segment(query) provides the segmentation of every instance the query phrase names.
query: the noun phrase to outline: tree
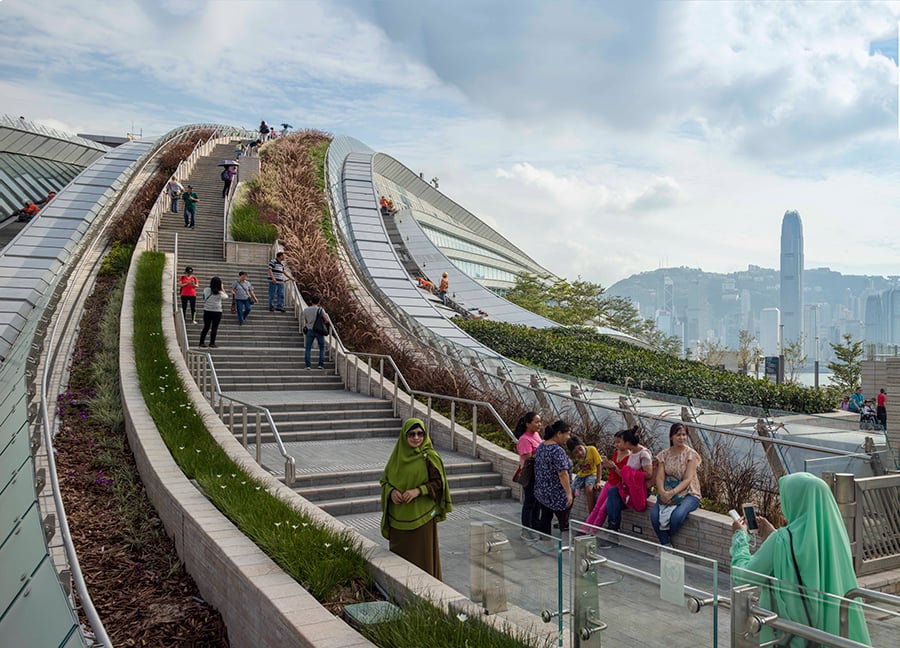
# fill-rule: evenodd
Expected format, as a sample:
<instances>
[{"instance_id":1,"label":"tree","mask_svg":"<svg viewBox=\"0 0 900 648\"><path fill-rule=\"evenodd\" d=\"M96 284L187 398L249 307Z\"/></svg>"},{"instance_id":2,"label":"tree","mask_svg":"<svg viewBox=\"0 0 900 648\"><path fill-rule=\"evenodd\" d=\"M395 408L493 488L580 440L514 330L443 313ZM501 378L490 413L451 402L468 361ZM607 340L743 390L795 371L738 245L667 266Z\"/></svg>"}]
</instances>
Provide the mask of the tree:
<instances>
[{"instance_id":1,"label":"tree","mask_svg":"<svg viewBox=\"0 0 900 648\"><path fill-rule=\"evenodd\" d=\"M740 371L745 374L748 372L751 360L757 355L753 336L748 330L740 329L739 334L737 356L738 363Z\"/></svg>"},{"instance_id":2,"label":"tree","mask_svg":"<svg viewBox=\"0 0 900 648\"><path fill-rule=\"evenodd\" d=\"M792 341L784 346L783 353L787 371L786 383L795 383L798 372L806 363L808 355L804 350L805 337L802 332L798 339Z\"/></svg>"},{"instance_id":3,"label":"tree","mask_svg":"<svg viewBox=\"0 0 900 648\"><path fill-rule=\"evenodd\" d=\"M676 355L680 349L680 341L659 331L651 319L643 319L632 301L625 297L605 295L605 289L600 285L579 278L573 283L564 278L555 279L525 273L517 276L516 285L504 295L506 299L530 311L566 326L604 326L629 334L665 353Z\"/></svg>"},{"instance_id":4,"label":"tree","mask_svg":"<svg viewBox=\"0 0 900 648\"><path fill-rule=\"evenodd\" d=\"M713 367L717 367L723 364L728 348L715 341L702 341L697 344L695 359L703 364Z\"/></svg>"},{"instance_id":5,"label":"tree","mask_svg":"<svg viewBox=\"0 0 900 648\"><path fill-rule=\"evenodd\" d=\"M842 337L843 343L829 343L836 359L827 364L827 368L833 373L830 382L844 394L849 394L856 390L861 384L861 361L864 351L864 344L862 340L854 342L851 334L845 333Z\"/></svg>"}]
</instances>

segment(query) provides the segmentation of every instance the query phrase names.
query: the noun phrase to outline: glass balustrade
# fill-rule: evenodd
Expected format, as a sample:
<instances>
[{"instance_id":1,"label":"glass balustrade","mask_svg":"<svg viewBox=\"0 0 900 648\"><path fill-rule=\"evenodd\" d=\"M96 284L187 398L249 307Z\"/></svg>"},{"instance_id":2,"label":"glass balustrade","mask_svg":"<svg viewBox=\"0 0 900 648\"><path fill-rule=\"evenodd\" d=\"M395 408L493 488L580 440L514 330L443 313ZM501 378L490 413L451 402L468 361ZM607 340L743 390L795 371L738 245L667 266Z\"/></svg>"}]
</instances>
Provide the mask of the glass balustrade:
<instances>
[{"instance_id":1,"label":"glass balustrade","mask_svg":"<svg viewBox=\"0 0 900 648\"><path fill-rule=\"evenodd\" d=\"M735 648L763 646L772 641L777 645L803 646L807 645L848 647L864 645L880 647L897 646L900 635L900 598L871 591L850 592L851 598L838 596L736 567L731 574L736 588L732 591L732 623L735 629Z\"/></svg>"},{"instance_id":2,"label":"glass balustrade","mask_svg":"<svg viewBox=\"0 0 900 648\"><path fill-rule=\"evenodd\" d=\"M717 646L720 635L718 561L682 551L664 547L652 542L578 522L571 521L573 574L572 578L573 646L591 648L603 645L658 646L692 648L699 646ZM726 631L721 645L728 645Z\"/></svg>"},{"instance_id":3,"label":"glass balustrade","mask_svg":"<svg viewBox=\"0 0 900 648\"><path fill-rule=\"evenodd\" d=\"M534 637L536 646L548 641L553 645L563 646L569 627L568 608L570 557L562 538L542 534L478 508L470 510L469 596L472 601L482 606L487 614L496 615L506 621L514 631L521 631Z\"/></svg>"}]
</instances>

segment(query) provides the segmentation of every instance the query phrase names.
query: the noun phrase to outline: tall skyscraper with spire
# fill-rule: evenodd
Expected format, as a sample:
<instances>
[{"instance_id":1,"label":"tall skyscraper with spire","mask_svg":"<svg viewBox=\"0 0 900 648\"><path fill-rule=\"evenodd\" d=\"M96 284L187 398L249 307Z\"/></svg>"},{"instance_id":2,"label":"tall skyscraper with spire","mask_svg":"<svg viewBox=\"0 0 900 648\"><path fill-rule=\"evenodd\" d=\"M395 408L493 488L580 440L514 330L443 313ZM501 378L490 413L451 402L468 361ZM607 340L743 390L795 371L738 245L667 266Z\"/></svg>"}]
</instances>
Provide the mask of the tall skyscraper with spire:
<instances>
[{"instance_id":1,"label":"tall skyscraper with spire","mask_svg":"<svg viewBox=\"0 0 900 648\"><path fill-rule=\"evenodd\" d=\"M799 213L793 209L785 212L782 223L780 265L780 304L781 322L783 326L784 344L799 340L803 328L803 274L804 268L802 223Z\"/></svg>"}]
</instances>

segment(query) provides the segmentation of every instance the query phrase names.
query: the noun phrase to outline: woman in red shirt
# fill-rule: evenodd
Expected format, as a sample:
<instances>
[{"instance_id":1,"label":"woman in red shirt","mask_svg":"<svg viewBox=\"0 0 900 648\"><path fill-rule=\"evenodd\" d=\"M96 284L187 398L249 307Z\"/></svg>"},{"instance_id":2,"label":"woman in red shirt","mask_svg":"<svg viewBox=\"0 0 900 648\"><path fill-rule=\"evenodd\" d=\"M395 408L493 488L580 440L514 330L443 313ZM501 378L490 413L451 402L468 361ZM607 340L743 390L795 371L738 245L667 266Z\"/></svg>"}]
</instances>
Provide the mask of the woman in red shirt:
<instances>
[{"instance_id":1,"label":"woman in red shirt","mask_svg":"<svg viewBox=\"0 0 900 648\"><path fill-rule=\"evenodd\" d=\"M886 430L886 394L883 388L879 390L876 402L876 417L883 430Z\"/></svg>"},{"instance_id":2,"label":"woman in red shirt","mask_svg":"<svg viewBox=\"0 0 900 648\"><path fill-rule=\"evenodd\" d=\"M193 324L197 324L196 317L196 291L198 284L198 279L194 276L192 267L188 266L185 269L185 274L179 277L179 281L181 300L181 308L186 321L187 320L186 311L187 305L190 304L191 310L191 320Z\"/></svg>"},{"instance_id":3,"label":"woman in red shirt","mask_svg":"<svg viewBox=\"0 0 900 648\"><path fill-rule=\"evenodd\" d=\"M615 450L611 459L605 459L602 464L608 471L608 478L600 491L593 509L585 522L590 525L597 527L602 527L607 518L607 498L609 489L622 483L620 472L628 461L629 453L621 436L615 436L614 441Z\"/></svg>"}]
</instances>

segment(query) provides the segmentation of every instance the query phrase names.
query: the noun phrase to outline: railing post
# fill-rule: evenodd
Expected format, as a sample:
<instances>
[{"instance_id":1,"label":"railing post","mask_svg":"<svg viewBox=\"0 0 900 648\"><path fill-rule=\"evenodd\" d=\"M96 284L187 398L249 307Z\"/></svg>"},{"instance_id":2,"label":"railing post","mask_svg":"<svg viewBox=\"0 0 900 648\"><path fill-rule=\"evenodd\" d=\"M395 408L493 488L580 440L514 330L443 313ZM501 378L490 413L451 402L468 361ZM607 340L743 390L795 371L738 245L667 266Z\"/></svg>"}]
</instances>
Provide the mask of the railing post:
<instances>
[{"instance_id":1,"label":"railing post","mask_svg":"<svg viewBox=\"0 0 900 648\"><path fill-rule=\"evenodd\" d=\"M754 630L756 620L752 611L759 598L759 588L751 585L742 585L732 589L731 622L731 648L760 648L760 637L758 629Z\"/></svg>"},{"instance_id":2,"label":"railing post","mask_svg":"<svg viewBox=\"0 0 900 648\"><path fill-rule=\"evenodd\" d=\"M452 400L450 408L450 449L455 451L456 447L455 439L456 427L455 413L456 407L456 401Z\"/></svg>"},{"instance_id":3,"label":"railing post","mask_svg":"<svg viewBox=\"0 0 900 648\"><path fill-rule=\"evenodd\" d=\"M256 462L261 465L261 415L259 409L256 412Z\"/></svg>"},{"instance_id":4,"label":"railing post","mask_svg":"<svg viewBox=\"0 0 900 648\"><path fill-rule=\"evenodd\" d=\"M383 390L384 368L384 359L383 357L379 359L379 373L380 377L379 382L379 399L383 398Z\"/></svg>"},{"instance_id":5,"label":"railing post","mask_svg":"<svg viewBox=\"0 0 900 648\"><path fill-rule=\"evenodd\" d=\"M471 451L473 456L477 457L477 437L478 415L478 408L477 404L473 404L472 431L472 440L473 446Z\"/></svg>"},{"instance_id":6,"label":"railing post","mask_svg":"<svg viewBox=\"0 0 900 648\"><path fill-rule=\"evenodd\" d=\"M370 355L367 364L367 395L372 396L372 359Z\"/></svg>"},{"instance_id":7,"label":"railing post","mask_svg":"<svg viewBox=\"0 0 900 648\"><path fill-rule=\"evenodd\" d=\"M398 393L399 389L398 384L398 376L395 370L394 386L393 391L393 415L396 416L398 415Z\"/></svg>"},{"instance_id":8,"label":"railing post","mask_svg":"<svg viewBox=\"0 0 900 648\"><path fill-rule=\"evenodd\" d=\"M248 441L248 426L249 424L247 407L245 405L243 408L242 435L242 444L245 450L247 449Z\"/></svg>"},{"instance_id":9,"label":"railing post","mask_svg":"<svg viewBox=\"0 0 900 648\"><path fill-rule=\"evenodd\" d=\"M857 529L862 525L857 525L857 517L858 511L856 482L853 474L845 473L838 473L833 475L832 490L847 531L854 562L854 569L858 570L861 566L863 555L863 536L857 534Z\"/></svg>"},{"instance_id":10,"label":"railing post","mask_svg":"<svg viewBox=\"0 0 900 648\"><path fill-rule=\"evenodd\" d=\"M432 396L429 395L427 398L427 412L426 421L427 429L430 430L432 429Z\"/></svg>"}]
</instances>

